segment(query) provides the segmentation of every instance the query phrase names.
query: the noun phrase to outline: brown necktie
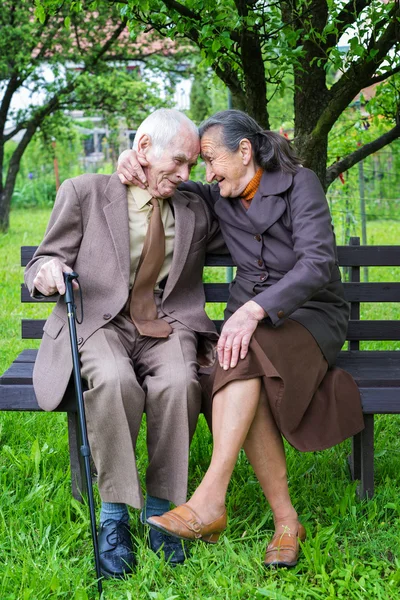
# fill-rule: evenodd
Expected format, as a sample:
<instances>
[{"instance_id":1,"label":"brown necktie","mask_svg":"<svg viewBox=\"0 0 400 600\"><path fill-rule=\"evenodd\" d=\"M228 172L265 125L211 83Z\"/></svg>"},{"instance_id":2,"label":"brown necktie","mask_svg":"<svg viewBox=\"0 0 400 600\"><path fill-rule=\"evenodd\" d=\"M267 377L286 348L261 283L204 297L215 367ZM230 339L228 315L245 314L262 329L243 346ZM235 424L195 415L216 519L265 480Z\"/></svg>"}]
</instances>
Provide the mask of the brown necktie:
<instances>
[{"instance_id":1,"label":"brown necktie","mask_svg":"<svg viewBox=\"0 0 400 600\"><path fill-rule=\"evenodd\" d=\"M172 331L171 327L166 321L157 318L157 309L154 297L154 288L165 258L165 235L158 199L153 198L149 201L153 207L134 283L131 292L129 310L132 321L141 335L156 338L167 338Z\"/></svg>"}]
</instances>

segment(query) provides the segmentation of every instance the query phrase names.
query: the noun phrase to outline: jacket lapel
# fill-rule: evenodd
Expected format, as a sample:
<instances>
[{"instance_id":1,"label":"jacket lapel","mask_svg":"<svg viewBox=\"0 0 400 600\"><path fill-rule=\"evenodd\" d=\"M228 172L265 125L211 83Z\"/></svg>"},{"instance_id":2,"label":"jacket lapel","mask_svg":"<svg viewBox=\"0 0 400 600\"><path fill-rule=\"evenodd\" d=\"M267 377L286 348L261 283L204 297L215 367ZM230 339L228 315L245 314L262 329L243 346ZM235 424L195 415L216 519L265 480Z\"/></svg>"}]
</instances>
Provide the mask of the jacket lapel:
<instances>
[{"instance_id":1,"label":"jacket lapel","mask_svg":"<svg viewBox=\"0 0 400 600\"><path fill-rule=\"evenodd\" d=\"M188 206L188 198L177 190L171 200L171 204L174 212L175 222L175 237L172 263L163 295L163 302L174 288L181 274L187 259L195 228L195 216L193 212Z\"/></svg>"},{"instance_id":2,"label":"jacket lapel","mask_svg":"<svg viewBox=\"0 0 400 600\"><path fill-rule=\"evenodd\" d=\"M110 202L104 208L104 213L110 232L114 246L120 271L123 279L127 286L129 286L130 254L129 226L127 196L127 187L120 182L118 175L115 172L111 177L105 191L105 195Z\"/></svg>"},{"instance_id":3,"label":"jacket lapel","mask_svg":"<svg viewBox=\"0 0 400 600\"><path fill-rule=\"evenodd\" d=\"M288 190L292 183L293 179L293 175L280 171L274 172L264 172L258 189L253 199L247 212L247 217L259 233L263 233L279 220L287 209L287 205L285 199L280 195Z\"/></svg>"}]
</instances>

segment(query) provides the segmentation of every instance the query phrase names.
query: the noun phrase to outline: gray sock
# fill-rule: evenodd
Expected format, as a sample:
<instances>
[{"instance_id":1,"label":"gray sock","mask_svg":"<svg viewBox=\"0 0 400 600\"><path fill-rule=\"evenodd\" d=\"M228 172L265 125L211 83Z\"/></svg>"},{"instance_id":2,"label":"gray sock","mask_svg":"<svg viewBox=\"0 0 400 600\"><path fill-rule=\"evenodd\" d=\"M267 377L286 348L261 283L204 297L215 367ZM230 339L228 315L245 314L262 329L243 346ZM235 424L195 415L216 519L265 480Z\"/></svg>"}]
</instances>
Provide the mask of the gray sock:
<instances>
[{"instance_id":1,"label":"gray sock","mask_svg":"<svg viewBox=\"0 0 400 600\"><path fill-rule=\"evenodd\" d=\"M118 503L102 502L100 516L100 524L103 524L106 520L111 519L117 521L121 520L127 522L129 521L129 515L128 510L126 504Z\"/></svg>"},{"instance_id":2,"label":"gray sock","mask_svg":"<svg viewBox=\"0 0 400 600\"><path fill-rule=\"evenodd\" d=\"M158 516L170 510L170 504L169 500L155 497L146 494L146 503L141 513L141 520L144 524L147 518L151 516Z\"/></svg>"}]
</instances>

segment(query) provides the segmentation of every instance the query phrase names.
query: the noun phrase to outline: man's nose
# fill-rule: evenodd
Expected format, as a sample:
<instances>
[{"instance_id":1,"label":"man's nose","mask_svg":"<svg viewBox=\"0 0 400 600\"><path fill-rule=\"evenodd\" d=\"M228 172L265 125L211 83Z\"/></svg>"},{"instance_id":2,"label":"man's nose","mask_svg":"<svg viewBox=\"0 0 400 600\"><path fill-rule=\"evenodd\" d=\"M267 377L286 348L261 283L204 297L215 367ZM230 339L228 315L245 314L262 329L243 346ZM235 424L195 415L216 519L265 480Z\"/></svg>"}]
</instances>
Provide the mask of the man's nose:
<instances>
[{"instance_id":1,"label":"man's nose","mask_svg":"<svg viewBox=\"0 0 400 600\"><path fill-rule=\"evenodd\" d=\"M189 179L190 173L190 169L188 164L182 164L179 169L179 170L177 174L179 178L183 181L187 181Z\"/></svg>"}]
</instances>

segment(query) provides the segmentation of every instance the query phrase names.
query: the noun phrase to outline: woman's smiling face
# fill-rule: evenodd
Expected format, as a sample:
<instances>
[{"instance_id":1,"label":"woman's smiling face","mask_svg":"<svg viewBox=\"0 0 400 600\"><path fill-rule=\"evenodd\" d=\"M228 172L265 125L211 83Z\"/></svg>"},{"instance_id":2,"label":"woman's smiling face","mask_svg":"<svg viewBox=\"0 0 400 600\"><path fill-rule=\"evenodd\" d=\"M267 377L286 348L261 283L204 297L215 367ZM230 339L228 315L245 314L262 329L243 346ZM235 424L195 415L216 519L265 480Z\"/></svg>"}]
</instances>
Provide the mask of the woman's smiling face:
<instances>
[{"instance_id":1,"label":"woman's smiling face","mask_svg":"<svg viewBox=\"0 0 400 600\"><path fill-rule=\"evenodd\" d=\"M226 147L223 142L221 127L215 126L207 130L201 138L201 154L206 166L206 180L210 183L214 180L218 183L221 197L233 198L239 197L256 172L256 168L252 156L252 150L250 142L245 138L240 141L238 149L233 152Z\"/></svg>"}]
</instances>

